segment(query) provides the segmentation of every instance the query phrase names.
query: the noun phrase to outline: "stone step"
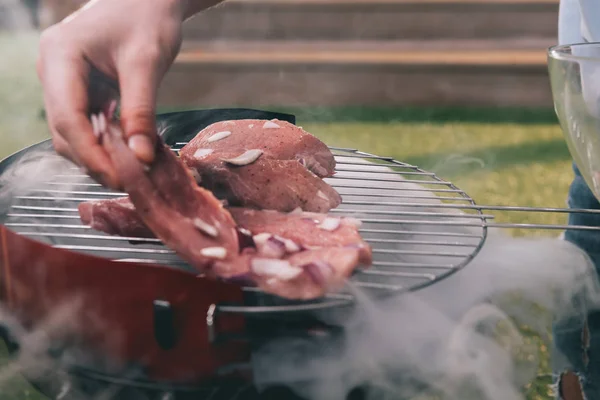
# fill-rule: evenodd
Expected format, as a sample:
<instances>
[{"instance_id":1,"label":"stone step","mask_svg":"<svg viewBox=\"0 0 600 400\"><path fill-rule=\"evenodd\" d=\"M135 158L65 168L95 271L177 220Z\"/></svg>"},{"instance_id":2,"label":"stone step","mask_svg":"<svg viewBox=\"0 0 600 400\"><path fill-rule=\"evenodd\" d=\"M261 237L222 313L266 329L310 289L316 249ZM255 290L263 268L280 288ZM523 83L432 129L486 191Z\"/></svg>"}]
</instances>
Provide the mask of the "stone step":
<instances>
[{"instance_id":1,"label":"stone step","mask_svg":"<svg viewBox=\"0 0 600 400\"><path fill-rule=\"evenodd\" d=\"M437 46L425 48L417 43L358 43L351 47L346 44L322 46L306 43L294 45L284 42L277 44L226 42L219 45L213 42L205 46L188 46L183 50L165 79L160 91L160 105L167 107L260 106L404 106L516 106L539 107L551 106L551 95L547 73L545 48L540 46L516 47L507 43L504 48L481 42L477 44L472 42L470 48L454 49L439 42Z\"/></svg>"},{"instance_id":2,"label":"stone step","mask_svg":"<svg viewBox=\"0 0 600 400\"><path fill-rule=\"evenodd\" d=\"M186 38L192 40L226 39L247 40L281 39L313 40L318 39L349 40L353 39L370 40L398 40L456 38L555 38L557 34L558 0L230 0L186 22L184 32Z\"/></svg>"}]
</instances>

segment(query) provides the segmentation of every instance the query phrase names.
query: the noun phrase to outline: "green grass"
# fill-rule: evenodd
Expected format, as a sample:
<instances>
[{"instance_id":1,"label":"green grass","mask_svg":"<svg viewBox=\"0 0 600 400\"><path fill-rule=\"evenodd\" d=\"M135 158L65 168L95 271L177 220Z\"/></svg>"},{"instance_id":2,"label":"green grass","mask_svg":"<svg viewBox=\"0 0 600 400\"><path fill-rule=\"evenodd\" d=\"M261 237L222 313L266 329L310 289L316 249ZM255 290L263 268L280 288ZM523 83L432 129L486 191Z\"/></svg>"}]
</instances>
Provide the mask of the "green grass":
<instances>
[{"instance_id":1,"label":"green grass","mask_svg":"<svg viewBox=\"0 0 600 400\"><path fill-rule=\"evenodd\" d=\"M299 123L331 145L356 148L413 164L437 173L440 177L450 180L473 197L478 204L564 207L568 186L572 177L570 157L554 117L552 110L488 110L443 108L435 109L382 109L347 108L343 109L308 109L296 110ZM0 50L3 55L0 65L0 157L5 156L19 149L48 137L45 121L40 117L42 98L39 84L34 73L36 37L32 35L12 36L0 35ZM565 215L493 212L498 222L565 223ZM43 399L20 378L14 378L0 389L0 400ZM548 373L548 344L538 336L521 327L527 341L535 346L541 354L540 374ZM527 388L528 399L549 399L547 378L539 378ZM534 234L529 231L513 230L512 235Z\"/></svg>"}]
</instances>

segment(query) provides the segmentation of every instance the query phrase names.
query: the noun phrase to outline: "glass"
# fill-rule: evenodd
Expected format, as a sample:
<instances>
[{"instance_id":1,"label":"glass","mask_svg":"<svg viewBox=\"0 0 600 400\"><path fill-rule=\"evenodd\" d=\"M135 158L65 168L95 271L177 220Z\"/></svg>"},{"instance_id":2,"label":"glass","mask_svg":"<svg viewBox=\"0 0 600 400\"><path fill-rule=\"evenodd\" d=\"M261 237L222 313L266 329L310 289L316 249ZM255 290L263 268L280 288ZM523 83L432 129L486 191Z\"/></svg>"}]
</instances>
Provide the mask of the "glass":
<instances>
[{"instance_id":1,"label":"glass","mask_svg":"<svg viewBox=\"0 0 600 400\"><path fill-rule=\"evenodd\" d=\"M555 46L548 50L548 68L555 111L558 118L570 152L577 166L586 182L596 197L600 201L600 43L585 43L581 44Z\"/></svg>"}]
</instances>

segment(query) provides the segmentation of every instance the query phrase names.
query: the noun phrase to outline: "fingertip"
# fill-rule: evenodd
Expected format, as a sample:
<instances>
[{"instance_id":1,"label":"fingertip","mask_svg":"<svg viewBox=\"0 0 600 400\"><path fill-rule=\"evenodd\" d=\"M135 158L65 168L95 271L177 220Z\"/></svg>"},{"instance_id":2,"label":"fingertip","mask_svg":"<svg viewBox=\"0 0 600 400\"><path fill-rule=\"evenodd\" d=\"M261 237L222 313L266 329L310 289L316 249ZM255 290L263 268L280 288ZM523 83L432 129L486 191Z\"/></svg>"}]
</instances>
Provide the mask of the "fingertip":
<instances>
[{"instance_id":1,"label":"fingertip","mask_svg":"<svg viewBox=\"0 0 600 400\"><path fill-rule=\"evenodd\" d=\"M137 134L132 136L128 140L128 146L134 153L139 160L147 164L151 164L154 160L155 152L155 145L151 139L146 135L141 134Z\"/></svg>"}]
</instances>

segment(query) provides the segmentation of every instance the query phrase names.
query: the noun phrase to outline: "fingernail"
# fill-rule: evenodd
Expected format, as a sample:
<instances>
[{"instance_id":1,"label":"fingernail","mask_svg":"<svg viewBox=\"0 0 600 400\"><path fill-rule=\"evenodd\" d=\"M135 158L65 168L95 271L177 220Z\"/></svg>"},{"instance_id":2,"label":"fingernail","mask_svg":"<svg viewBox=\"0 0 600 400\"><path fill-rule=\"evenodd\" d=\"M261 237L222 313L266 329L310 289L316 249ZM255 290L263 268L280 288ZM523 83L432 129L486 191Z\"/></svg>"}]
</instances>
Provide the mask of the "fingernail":
<instances>
[{"instance_id":1,"label":"fingernail","mask_svg":"<svg viewBox=\"0 0 600 400\"><path fill-rule=\"evenodd\" d=\"M138 134L133 136L129 138L128 143L129 148L133 151L140 160L147 163L151 163L154 158L154 147L152 141L147 136Z\"/></svg>"}]
</instances>

